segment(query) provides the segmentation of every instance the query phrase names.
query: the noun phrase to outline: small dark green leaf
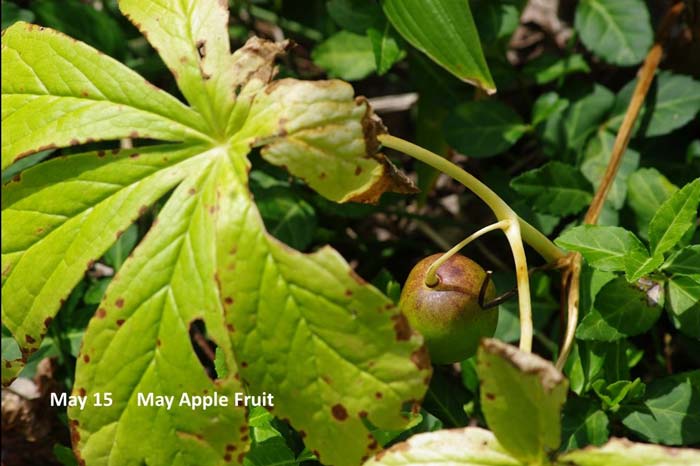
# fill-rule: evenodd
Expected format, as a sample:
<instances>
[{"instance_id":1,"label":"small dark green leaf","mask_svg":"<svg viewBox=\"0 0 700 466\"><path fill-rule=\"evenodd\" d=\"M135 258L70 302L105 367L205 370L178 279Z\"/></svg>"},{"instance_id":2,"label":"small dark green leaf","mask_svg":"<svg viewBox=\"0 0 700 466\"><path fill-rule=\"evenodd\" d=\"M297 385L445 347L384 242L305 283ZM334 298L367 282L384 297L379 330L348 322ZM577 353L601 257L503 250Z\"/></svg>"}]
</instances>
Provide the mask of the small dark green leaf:
<instances>
[{"instance_id":1,"label":"small dark green leaf","mask_svg":"<svg viewBox=\"0 0 700 466\"><path fill-rule=\"evenodd\" d=\"M598 188L606 170L612 154L612 150L615 140L615 136L609 132L605 131L599 131L588 143L584 155L584 160L581 166L581 170L584 175L593 185L596 190ZM636 170L639 164L640 156L638 152L628 148L622 156L621 162L606 199L616 210L622 209L627 193L627 180L630 174Z\"/></svg>"},{"instance_id":2,"label":"small dark green leaf","mask_svg":"<svg viewBox=\"0 0 700 466\"><path fill-rule=\"evenodd\" d=\"M667 283L667 288L668 298L666 304L667 309L674 324L681 332L697 339L700 339L700 275L688 276L678 275L672 277ZM695 270L699 275L700 273L700 268Z\"/></svg>"},{"instance_id":3,"label":"small dark green leaf","mask_svg":"<svg viewBox=\"0 0 700 466\"><path fill-rule=\"evenodd\" d=\"M17 21L34 22L35 18L34 13L29 10L19 8L15 3L8 1L2 1L1 6L2 9L1 14L2 21L0 27L4 30Z\"/></svg>"},{"instance_id":4,"label":"small dark green leaf","mask_svg":"<svg viewBox=\"0 0 700 466\"><path fill-rule=\"evenodd\" d=\"M464 410L463 406L469 402L472 398L460 381L452 377L449 371L439 370L435 370L431 379L429 388L423 402L423 408L442 421L442 424L446 427L463 427L468 425L469 419Z\"/></svg>"},{"instance_id":5,"label":"small dark green leaf","mask_svg":"<svg viewBox=\"0 0 700 466\"><path fill-rule=\"evenodd\" d=\"M665 200L679 189L673 184L663 175L653 168L642 168L631 174L628 179L628 203L634 212L637 222L637 229L644 238L648 239L648 225L654 215Z\"/></svg>"},{"instance_id":6,"label":"small dark green leaf","mask_svg":"<svg viewBox=\"0 0 700 466\"><path fill-rule=\"evenodd\" d=\"M634 134L650 137L667 134L685 125L694 118L700 110L700 81L695 80L688 76L662 71L658 76L649 93L637 121ZM616 130L621 123L637 83L636 79L627 84L616 97L611 119L608 123L609 128Z\"/></svg>"},{"instance_id":7,"label":"small dark green leaf","mask_svg":"<svg viewBox=\"0 0 700 466\"><path fill-rule=\"evenodd\" d=\"M628 256L643 260L648 256L645 246L641 242L632 232L620 227L589 225L581 225L565 231L555 242L559 246L568 250L580 252L591 267L604 271L625 271Z\"/></svg>"},{"instance_id":8,"label":"small dark green leaf","mask_svg":"<svg viewBox=\"0 0 700 466\"><path fill-rule=\"evenodd\" d=\"M530 202L535 210L545 213L562 216L577 213L587 206L592 198L592 188L590 184L576 168L570 165L556 161L550 162L539 168L523 173L511 181L511 187Z\"/></svg>"},{"instance_id":9,"label":"small dark green leaf","mask_svg":"<svg viewBox=\"0 0 700 466\"><path fill-rule=\"evenodd\" d=\"M623 66L633 65L642 61L653 42L653 34L648 10L643 0L581 0L577 6L575 20L575 27L586 47L607 62Z\"/></svg>"},{"instance_id":10,"label":"small dark green leaf","mask_svg":"<svg viewBox=\"0 0 700 466\"><path fill-rule=\"evenodd\" d=\"M315 64L327 71L329 76L340 78L351 81L362 79L376 70L374 54L372 44L369 38L365 36L346 31L340 31L316 47L311 54Z\"/></svg>"},{"instance_id":11,"label":"small dark green leaf","mask_svg":"<svg viewBox=\"0 0 700 466\"><path fill-rule=\"evenodd\" d=\"M563 112L568 106L570 102L566 99L561 97L555 92L549 92L539 96L533 105L531 121L532 119L532 126L535 126L544 121L554 114Z\"/></svg>"},{"instance_id":12,"label":"small dark green leaf","mask_svg":"<svg viewBox=\"0 0 700 466\"><path fill-rule=\"evenodd\" d=\"M312 206L288 189L280 187L274 187L266 189L256 189L252 187L258 207L266 225L268 232L288 245L298 250L305 250L311 243L316 227L316 215Z\"/></svg>"},{"instance_id":13,"label":"small dark green leaf","mask_svg":"<svg viewBox=\"0 0 700 466\"><path fill-rule=\"evenodd\" d=\"M567 92L561 96L572 102L564 111L552 113L546 121L545 125L539 129L544 143L544 150L547 155L560 160L576 160L583 149L588 138L598 129L600 124L605 118L612 107L615 99L614 94L604 86L596 84L590 89L581 89L575 88L575 92Z\"/></svg>"},{"instance_id":14,"label":"small dark green leaf","mask_svg":"<svg viewBox=\"0 0 700 466\"><path fill-rule=\"evenodd\" d=\"M594 402L587 398L572 396L566 403L564 407L562 419L562 449L564 451L576 448L582 448L589 445L601 445L607 441L609 437L609 422L606 414Z\"/></svg>"},{"instance_id":15,"label":"small dark green leaf","mask_svg":"<svg viewBox=\"0 0 700 466\"><path fill-rule=\"evenodd\" d=\"M664 202L649 223L649 230L650 248L654 254L662 254L675 247L687 231L691 229L698 218L698 205L700 201L700 177L681 189Z\"/></svg>"},{"instance_id":16,"label":"small dark green leaf","mask_svg":"<svg viewBox=\"0 0 700 466\"><path fill-rule=\"evenodd\" d=\"M575 54L563 57L552 54L544 54L525 65L523 71L524 75L533 81L536 85L543 85L562 78L570 74L579 73L586 73L590 71L589 66L581 54Z\"/></svg>"},{"instance_id":17,"label":"small dark green leaf","mask_svg":"<svg viewBox=\"0 0 700 466\"><path fill-rule=\"evenodd\" d=\"M457 150L466 155L474 157L490 157L503 152L512 146L527 132L529 127L525 124L517 113L504 103L496 100L482 100L469 102L459 105L446 119L444 131L447 141Z\"/></svg>"},{"instance_id":18,"label":"small dark green leaf","mask_svg":"<svg viewBox=\"0 0 700 466\"><path fill-rule=\"evenodd\" d=\"M700 371L696 370L651 382L647 387L646 394L642 401L625 407L621 412L624 416L622 422L630 430L646 441L668 445L691 445L700 442Z\"/></svg>"},{"instance_id":19,"label":"small dark green leaf","mask_svg":"<svg viewBox=\"0 0 700 466\"><path fill-rule=\"evenodd\" d=\"M647 293L634 285L630 285L624 278L619 277L605 285L598 294L595 301L595 309L586 316L579 325L576 332L576 337L585 340L612 341L643 333L650 329L659 318L662 308L659 302L650 302Z\"/></svg>"},{"instance_id":20,"label":"small dark green leaf","mask_svg":"<svg viewBox=\"0 0 700 466\"><path fill-rule=\"evenodd\" d=\"M437 63L462 80L473 84L489 93L496 92L495 86L482 51L477 30L467 0L384 0L383 5L384 11L394 27L408 42L427 55Z\"/></svg>"},{"instance_id":21,"label":"small dark green leaf","mask_svg":"<svg viewBox=\"0 0 700 466\"><path fill-rule=\"evenodd\" d=\"M393 65L405 57L406 52L400 48L389 23L387 23L384 28L380 30L373 28L367 29L367 35L371 42L376 64L377 74L381 76L390 70Z\"/></svg>"},{"instance_id":22,"label":"small dark green leaf","mask_svg":"<svg viewBox=\"0 0 700 466\"><path fill-rule=\"evenodd\" d=\"M525 4L525 0L472 0L469 2L472 9L474 17L477 18L477 26L481 40L488 47L496 40L508 38L516 30L520 22L520 18L522 10Z\"/></svg>"},{"instance_id":23,"label":"small dark green leaf","mask_svg":"<svg viewBox=\"0 0 700 466\"><path fill-rule=\"evenodd\" d=\"M662 268L666 273L683 275L696 274L700 273L700 245L697 244L688 246L678 251L669 258Z\"/></svg>"},{"instance_id":24,"label":"small dark green leaf","mask_svg":"<svg viewBox=\"0 0 700 466\"><path fill-rule=\"evenodd\" d=\"M138 229L135 224L128 227L114 244L104 255L104 260L106 264L112 267L117 271L134 248L138 240Z\"/></svg>"},{"instance_id":25,"label":"small dark green leaf","mask_svg":"<svg viewBox=\"0 0 700 466\"><path fill-rule=\"evenodd\" d=\"M592 386L596 393L603 403L606 408L614 412L618 410L622 402L629 402L638 399L645 393L645 386L638 377L634 381L624 380L619 380L610 384L606 380L600 379L594 382Z\"/></svg>"},{"instance_id":26,"label":"small dark green leaf","mask_svg":"<svg viewBox=\"0 0 700 466\"><path fill-rule=\"evenodd\" d=\"M47 26L58 29L71 36L84 41L109 55L117 57L123 55L126 48L126 41L121 28L116 20L103 11L97 11L91 4L75 0L66 0L59 2L47 0L32 1L32 7L37 16L38 21Z\"/></svg>"},{"instance_id":27,"label":"small dark green leaf","mask_svg":"<svg viewBox=\"0 0 700 466\"><path fill-rule=\"evenodd\" d=\"M383 14L378 4L372 1L360 0L329 0L326 5L328 13L335 22L344 29L359 34L364 34L368 29L373 28L382 30L384 21Z\"/></svg>"}]
</instances>

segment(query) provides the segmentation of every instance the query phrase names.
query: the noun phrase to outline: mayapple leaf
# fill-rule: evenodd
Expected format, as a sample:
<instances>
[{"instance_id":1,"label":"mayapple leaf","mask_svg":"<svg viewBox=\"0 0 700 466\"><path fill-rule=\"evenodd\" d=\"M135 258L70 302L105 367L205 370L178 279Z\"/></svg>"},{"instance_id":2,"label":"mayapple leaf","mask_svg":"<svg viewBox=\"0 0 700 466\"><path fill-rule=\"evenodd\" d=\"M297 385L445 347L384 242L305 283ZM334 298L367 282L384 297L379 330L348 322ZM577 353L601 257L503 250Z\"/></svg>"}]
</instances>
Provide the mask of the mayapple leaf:
<instances>
[{"instance_id":1,"label":"mayapple leaf","mask_svg":"<svg viewBox=\"0 0 700 466\"><path fill-rule=\"evenodd\" d=\"M19 22L4 31L2 38L2 164L3 170L20 158L45 149L62 147L100 140L127 138L145 138L172 141L207 139L197 113L166 93L153 87L141 77L120 63L88 46L50 29Z\"/></svg>"},{"instance_id":2,"label":"mayapple leaf","mask_svg":"<svg viewBox=\"0 0 700 466\"><path fill-rule=\"evenodd\" d=\"M545 464L549 454L557 450L561 441L561 409L567 397L568 382L560 372L549 362L536 355L525 353L512 346L493 339L482 340L477 356L477 364L481 386L480 390L482 407L487 423L504 449L519 460L527 464Z\"/></svg>"},{"instance_id":3,"label":"mayapple leaf","mask_svg":"<svg viewBox=\"0 0 700 466\"><path fill-rule=\"evenodd\" d=\"M408 42L458 78L482 89L491 94L497 91L485 59L476 26L468 2L464 0L385 0L382 4L385 13L391 23Z\"/></svg>"},{"instance_id":4,"label":"mayapple leaf","mask_svg":"<svg viewBox=\"0 0 700 466\"><path fill-rule=\"evenodd\" d=\"M632 442L626 439L614 438L601 447L588 447L583 449L570 451L560 456L556 464L563 466L606 466L610 465L621 466L686 466L700 464L700 451L693 449L670 448L657 445L652 445Z\"/></svg>"},{"instance_id":5,"label":"mayapple leaf","mask_svg":"<svg viewBox=\"0 0 700 466\"><path fill-rule=\"evenodd\" d=\"M491 431L475 427L468 428L443 430L415 435L405 441L395 445L366 462L363 466L388 466L435 465L440 464L458 466L522 466L521 462L509 455L498 442Z\"/></svg>"},{"instance_id":6,"label":"mayapple leaf","mask_svg":"<svg viewBox=\"0 0 700 466\"><path fill-rule=\"evenodd\" d=\"M376 447L363 424L364 417L373 424L392 429L400 428L407 422L400 414L401 405L414 403L421 395L415 386L415 376L429 377L430 364L418 338L412 334L405 320L391 300L356 276L337 252L327 247L307 255L295 251L268 235L247 191L239 188L236 178L242 176L232 167L221 184L218 210L232 216L236 221L220 222L217 233L219 257L218 281L233 345L236 350L241 378L253 393L265 391L275 394L274 415L290 419L293 426L302 432L307 446L326 464L356 464Z\"/></svg>"},{"instance_id":7,"label":"mayapple leaf","mask_svg":"<svg viewBox=\"0 0 700 466\"><path fill-rule=\"evenodd\" d=\"M19 345L22 358L3 363L3 380L11 379L38 344L63 300L91 266L135 220L157 201L164 203L149 232L119 268L86 331L76 373L74 394L90 399L85 410L69 409L75 449L87 464L216 465L243 460L248 441L243 408L210 407L206 413L179 404L181 394L228 396L253 389L279 397L278 413L306 435L305 441L321 457L340 466L356 464L374 448L362 421L365 416L377 427L399 429L407 425L401 409L423 398L431 371L420 337L413 334L393 302L359 278L337 252L327 247L311 255L303 255L269 236L248 188L249 151L256 146L271 163L282 165L330 200L374 202L387 190L412 191L414 186L378 152L377 132L385 131L364 99L354 99L351 86L338 81L305 82L288 79L270 83L275 73L274 59L287 45L253 38L231 55L225 28L227 11L222 2L211 0L185 3L173 0L121 1L120 6L161 53L191 107L155 88L117 62L55 31L24 24L13 25L3 36L3 165L48 145L60 148L89 141L141 137L162 142L126 150L98 151L53 158L19 173L2 191L3 235L2 247L4 321ZM217 346L219 379L213 382L192 348L190 332L200 332ZM139 393L176 397L174 406L139 406ZM96 407L96 394L111 392L112 406ZM146 436L159 445L158 451L135 445ZM267 338L245 339L241 327Z\"/></svg>"},{"instance_id":8,"label":"mayapple leaf","mask_svg":"<svg viewBox=\"0 0 700 466\"><path fill-rule=\"evenodd\" d=\"M228 71L236 62L230 52L228 30L228 10L226 2L216 1L186 1L154 0L150 1L132 0L119 0L119 6L121 10L147 38L171 71L177 82L179 88L191 106L197 110L215 136L222 134L235 100L234 74Z\"/></svg>"}]
</instances>

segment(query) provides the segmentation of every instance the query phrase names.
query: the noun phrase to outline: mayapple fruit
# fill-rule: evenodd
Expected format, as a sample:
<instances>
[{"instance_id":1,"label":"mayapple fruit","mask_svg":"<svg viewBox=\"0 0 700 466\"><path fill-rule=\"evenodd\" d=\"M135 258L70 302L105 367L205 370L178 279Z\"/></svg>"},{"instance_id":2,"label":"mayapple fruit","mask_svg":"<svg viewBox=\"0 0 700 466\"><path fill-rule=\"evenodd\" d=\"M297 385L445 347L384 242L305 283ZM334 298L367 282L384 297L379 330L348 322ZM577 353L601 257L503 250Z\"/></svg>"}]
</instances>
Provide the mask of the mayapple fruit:
<instances>
[{"instance_id":1,"label":"mayapple fruit","mask_svg":"<svg viewBox=\"0 0 700 466\"><path fill-rule=\"evenodd\" d=\"M433 286L426 285L426 274L429 268L442 254L435 254L421 260L411 271L404 286L400 297L399 306L413 328L417 330L424 336L430 355L431 361L436 364L447 364L461 361L474 355L481 338L493 337L498 319L498 308L484 309L479 305L479 295L486 273L480 265L466 257L458 254L453 255L437 269L438 282ZM489 281L483 301L488 302L495 297L496 292L494 284Z\"/></svg>"}]
</instances>

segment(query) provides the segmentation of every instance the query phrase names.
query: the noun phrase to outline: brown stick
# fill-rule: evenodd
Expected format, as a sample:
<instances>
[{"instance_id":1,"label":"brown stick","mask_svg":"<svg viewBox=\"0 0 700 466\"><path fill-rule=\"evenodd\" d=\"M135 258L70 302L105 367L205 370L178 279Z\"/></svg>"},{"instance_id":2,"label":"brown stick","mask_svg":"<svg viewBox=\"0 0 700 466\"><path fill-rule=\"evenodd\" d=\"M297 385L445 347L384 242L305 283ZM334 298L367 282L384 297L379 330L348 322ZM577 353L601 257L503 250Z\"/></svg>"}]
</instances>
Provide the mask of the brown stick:
<instances>
[{"instance_id":1,"label":"brown stick","mask_svg":"<svg viewBox=\"0 0 700 466\"><path fill-rule=\"evenodd\" d=\"M663 55L663 45L668 35L670 27L685 7L684 2L678 2L672 6L666 14L658 30L656 42L648 53L646 58L638 73L638 80L620 128L617 134L606 171L584 218L584 223L593 225L597 223L603 206L631 137L632 131ZM566 361L571 349L578 320L579 302L580 276L582 258L580 253L574 253L571 258L568 274L567 313L567 323L561 351L555 366L561 371Z\"/></svg>"}]
</instances>

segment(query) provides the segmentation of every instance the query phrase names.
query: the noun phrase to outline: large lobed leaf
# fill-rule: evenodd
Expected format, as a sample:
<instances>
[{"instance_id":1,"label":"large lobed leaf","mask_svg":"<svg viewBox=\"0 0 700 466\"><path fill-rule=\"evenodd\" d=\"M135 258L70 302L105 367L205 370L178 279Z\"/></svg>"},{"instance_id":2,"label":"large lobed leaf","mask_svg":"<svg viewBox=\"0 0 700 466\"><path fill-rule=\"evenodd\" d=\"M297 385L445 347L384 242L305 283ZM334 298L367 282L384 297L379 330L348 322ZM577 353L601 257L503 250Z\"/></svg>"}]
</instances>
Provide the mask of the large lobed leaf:
<instances>
[{"instance_id":1,"label":"large lobed leaf","mask_svg":"<svg viewBox=\"0 0 700 466\"><path fill-rule=\"evenodd\" d=\"M98 151L51 159L20 174L3 189L2 292L5 322L20 346L24 358L3 363L3 380L14 378L27 354L35 351L62 302L85 272L148 207L171 192L150 231L116 274L86 332L77 367L74 395L89 396L86 410L69 409L75 451L89 464L213 465L242 460L248 444L243 407L211 408L205 412L177 405L181 394L273 393L277 402L272 410L306 435L305 443L329 464L357 464L373 447L361 419L366 417L377 427L400 428L407 422L400 414L403 405L422 399L430 372L421 344L391 301L357 277L337 253L328 247L310 255L302 254L269 237L248 189L249 150L261 146L264 159L286 168L330 200L375 202L384 191L411 191L412 185L377 151L376 133L384 130L363 99L354 100L351 86L338 81L308 83L288 79L269 84L274 74L273 58L285 47L254 38L232 55L228 48L225 5L217 1L122 0L120 6L161 53L192 108L157 89L119 63L55 31L19 23L6 30L2 38L3 84L3 167L46 146L59 148L88 141L130 137L169 141L128 150ZM190 331L203 331L218 346L227 375L211 381L192 349ZM176 396L174 408L138 406L138 393ZM114 404L96 408L93 395L111 391Z\"/></svg>"}]
</instances>

